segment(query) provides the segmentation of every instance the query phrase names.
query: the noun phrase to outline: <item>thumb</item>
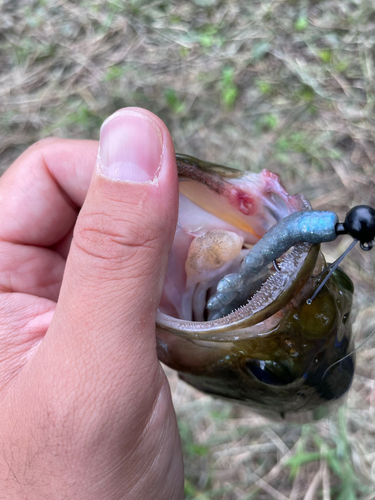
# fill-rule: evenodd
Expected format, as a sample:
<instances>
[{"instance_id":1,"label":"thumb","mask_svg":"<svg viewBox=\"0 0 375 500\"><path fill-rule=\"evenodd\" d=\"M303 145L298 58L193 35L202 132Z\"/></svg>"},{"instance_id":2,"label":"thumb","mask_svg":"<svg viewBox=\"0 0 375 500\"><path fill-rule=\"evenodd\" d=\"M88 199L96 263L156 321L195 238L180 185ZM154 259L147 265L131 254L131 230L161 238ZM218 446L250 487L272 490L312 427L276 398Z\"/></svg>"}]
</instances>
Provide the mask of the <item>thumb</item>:
<instances>
[{"instance_id":1,"label":"thumb","mask_svg":"<svg viewBox=\"0 0 375 500\"><path fill-rule=\"evenodd\" d=\"M136 108L121 109L106 120L102 126L97 164L87 196L77 221L55 316L44 342L46 348L52 344L54 351L73 361L77 369L100 371L108 384L107 375L122 380L140 376L140 371L149 369L151 364L157 365L155 331L155 315L161 295L169 252L174 236L178 206L178 185L175 155L170 134L161 120L148 111Z\"/></svg>"},{"instance_id":2,"label":"thumb","mask_svg":"<svg viewBox=\"0 0 375 500\"><path fill-rule=\"evenodd\" d=\"M182 465L179 438L168 385L158 362L156 353L155 316L161 294L169 251L175 231L178 200L178 184L175 154L171 138L164 124L150 112L131 108L118 111L102 125L97 165L85 201L77 220L55 313L49 328L34 354L16 379L18 386L10 395L6 408L10 408L12 442L21 443L11 460L17 480L17 485L26 484L32 493L53 484L57 490L75 492L81 498L117 498L125 494L126 498L150 498L155 490L157 498L180 498L180 494L164 492L181 490Z\"/></svg>"}]
</instances>

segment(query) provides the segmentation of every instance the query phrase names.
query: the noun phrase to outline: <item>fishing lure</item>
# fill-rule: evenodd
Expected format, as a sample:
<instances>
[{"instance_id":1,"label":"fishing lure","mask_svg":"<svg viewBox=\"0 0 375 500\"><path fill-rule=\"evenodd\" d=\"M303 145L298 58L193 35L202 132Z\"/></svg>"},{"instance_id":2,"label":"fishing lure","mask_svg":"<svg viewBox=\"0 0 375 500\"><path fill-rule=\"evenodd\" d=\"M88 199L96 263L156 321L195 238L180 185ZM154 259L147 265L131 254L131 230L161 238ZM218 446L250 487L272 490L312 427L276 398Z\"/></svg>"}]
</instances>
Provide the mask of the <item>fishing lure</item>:
<instances>
[{"instance_id":1,"label":"fishing lure","mask_svg":"<svg viewBox=\"0 0 375 500\"><path fill-rule=\"evenodd\" d=\"M349 235L354 239L348 248L336 261L326 268L323 272L330 271L306 303L310 305L338 266L350 250L359 242L362 250L367 251L371 250L375 236L375 210L371 207L364 205L358 205L348 212L343 223L339 222L337 214L329 211L307 211L294 213L282 219L269 230L254 246L244 259L238 273L227 274L217 285L217 291L208 302L207 307L211 312L209 318L214 319L227 313L247 300L253 281L263 272L265 267L274 262L296 244L304 242L315 244L334 241L340 235Z\"/></svg>"}]
</instances>

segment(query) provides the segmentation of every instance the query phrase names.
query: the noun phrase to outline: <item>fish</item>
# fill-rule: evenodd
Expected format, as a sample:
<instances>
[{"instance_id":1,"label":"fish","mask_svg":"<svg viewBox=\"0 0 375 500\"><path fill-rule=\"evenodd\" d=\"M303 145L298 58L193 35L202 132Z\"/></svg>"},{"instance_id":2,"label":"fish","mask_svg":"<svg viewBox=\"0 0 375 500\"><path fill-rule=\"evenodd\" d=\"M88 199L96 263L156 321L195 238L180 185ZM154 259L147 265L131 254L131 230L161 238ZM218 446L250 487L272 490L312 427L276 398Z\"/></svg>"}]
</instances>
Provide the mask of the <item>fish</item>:
<instances>
[{"instance_id":1,"label":"fish","mask_svg":"<svg viewBox=\"0 0 375 500\"><path fill-rule=\"evenodd\" d=\"M317 229L311 230L309 221L314 213L308 200L301 194L290 195L284 188L278 175L267 170L257 173L239 170L203 161L187 155L176 155L179 180L179 214L175 236L169 257L165 281L156 320L157 348L159 361L178 372L180 378L202 392L248 406L253 410L268 417L295 420L320 418L338 406L349 389L354 375L355 359L351 326L351 312L354 288L351 280L339 266L332 269L330 277L324 281L327 264L320 248L320 242L333 240L337 235L334 230L339 220L332 211L315 214ZM325 217L329 230L323 229Z\"/></svg>"}]
</instances>

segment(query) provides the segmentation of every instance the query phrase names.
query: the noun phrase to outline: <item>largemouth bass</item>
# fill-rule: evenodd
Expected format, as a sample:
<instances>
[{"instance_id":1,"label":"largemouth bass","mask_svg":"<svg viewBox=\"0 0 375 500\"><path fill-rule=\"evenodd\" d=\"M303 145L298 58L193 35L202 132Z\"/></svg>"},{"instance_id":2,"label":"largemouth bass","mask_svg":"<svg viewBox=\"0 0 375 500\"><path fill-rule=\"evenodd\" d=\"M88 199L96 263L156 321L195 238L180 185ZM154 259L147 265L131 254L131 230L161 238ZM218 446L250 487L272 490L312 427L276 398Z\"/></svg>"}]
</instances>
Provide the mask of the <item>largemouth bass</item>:
<instances>
[{"instance_id":1,"label":"largemouth bass","mask_svg":"<svg viewBox=\"0 0 375 500\"><path fill-rule=\"evenodd\" d=\"M318 242L334 238L323 234L324 218L328 218L327 227L337 224L328 211L319 214L314 231L301 222L298 213L311 212L311 204L301 195L289 195L281 184L279 176L266 170L258 174L240 171L198 160L189 156L177 155L180 192L180 202L178 224L168 264L167 273L157 319L158 356L163 363L178 371L181 378L198 389L210 394L245 404L264 414L283 417L303 412L319 415L348 391L353 377L355 363L350 320L354 284L339 267L312 301L308 301L323 279L326 263ZM315 231L319 235L315 239L308 235Z\"/></svg>"}]
</instances>

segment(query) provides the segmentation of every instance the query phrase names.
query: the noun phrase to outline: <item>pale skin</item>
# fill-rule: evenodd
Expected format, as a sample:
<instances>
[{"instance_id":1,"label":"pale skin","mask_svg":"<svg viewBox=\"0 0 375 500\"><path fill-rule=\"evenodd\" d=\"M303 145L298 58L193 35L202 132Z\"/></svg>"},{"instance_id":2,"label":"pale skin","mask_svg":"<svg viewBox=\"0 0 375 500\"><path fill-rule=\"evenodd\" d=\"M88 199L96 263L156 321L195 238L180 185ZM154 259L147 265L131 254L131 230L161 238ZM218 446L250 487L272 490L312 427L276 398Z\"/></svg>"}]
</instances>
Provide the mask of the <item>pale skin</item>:
<instances>
[{"instance_id":1,"label":"pale skin","mask_svg":"<svg viewBox=\"0 0 375 500\"><path fill-rule=\"evenodd\" d=\"M169 250L174 236L178 203L178 185L173 144L166 126L150 112L134 109L124 112L127 128L133 119L138 136L127 145L128 149L142 143L142 119L157 129L161 140L162 154L136 154L136 164L148 172L159 157L158 171L151 181L112 180L95 167L99 144L94 141L48 139L35 144L19 157L0 179L0 451L0 498L43 500L75 499L80 500L181 500L183 496L183 467L180 441L168 383L156 355L155 314L160 298ZM151 140L146 133L145 148Z\"/></svg>"}]
</instances>

